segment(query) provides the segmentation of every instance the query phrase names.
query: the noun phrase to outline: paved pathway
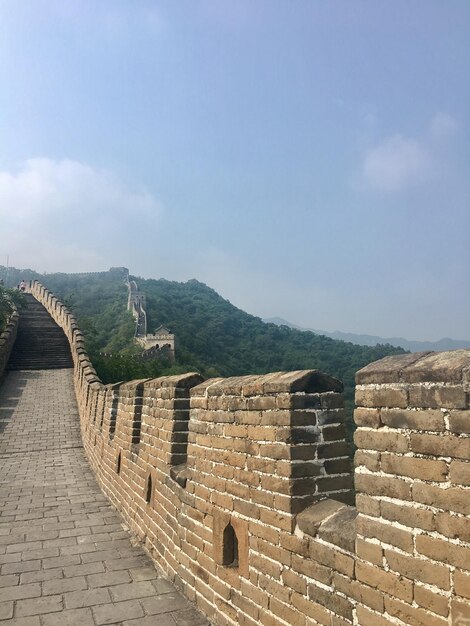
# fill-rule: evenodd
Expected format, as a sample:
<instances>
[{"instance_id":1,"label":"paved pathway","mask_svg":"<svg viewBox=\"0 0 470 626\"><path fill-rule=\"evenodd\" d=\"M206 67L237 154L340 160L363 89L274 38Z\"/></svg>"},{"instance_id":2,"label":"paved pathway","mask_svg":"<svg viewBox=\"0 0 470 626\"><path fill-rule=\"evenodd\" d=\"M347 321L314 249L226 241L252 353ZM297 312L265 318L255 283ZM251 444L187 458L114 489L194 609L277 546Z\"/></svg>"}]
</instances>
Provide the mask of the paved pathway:
<instances>
[{"instance_id":1,"label":"paved pathway","mask_svg":"<svg viewBox=\"0 0 470 626\"><path fill-rule=\"evenodd\" d=\"M155 568L142 549L133 545L118 515L98 488L83 452L81 444L71 368L62 370L10 371L0 390L0 624L28 626L97 626L105 624L118 624L124 626L207 626L208 622L193 607Z\"/></svg>"}]
</instances>

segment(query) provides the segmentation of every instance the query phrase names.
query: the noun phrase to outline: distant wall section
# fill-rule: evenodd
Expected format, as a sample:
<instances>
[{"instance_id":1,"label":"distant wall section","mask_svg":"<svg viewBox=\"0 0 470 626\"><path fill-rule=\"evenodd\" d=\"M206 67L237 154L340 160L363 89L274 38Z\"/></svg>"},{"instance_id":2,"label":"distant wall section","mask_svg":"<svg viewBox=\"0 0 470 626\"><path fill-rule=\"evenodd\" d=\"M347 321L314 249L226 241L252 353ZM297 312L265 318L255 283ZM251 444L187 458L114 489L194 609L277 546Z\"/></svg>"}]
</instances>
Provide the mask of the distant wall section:
<instances>
[{"instance_id":1,"label":"distant wall section","mask_svg":"<svg viewBox=\"0 0 470 626\"><path fill-rule=\"evenodd\" d=\"M146 301L145 293L139 290L136 281L132 280L127 280L128 292L128 310L132 312L136 324L135 337L136 342L141 345L146 353L145 356L148 358L165 355L174 360L175 352L175 336L169 329L162 325L152 333L147 333L147 324Z\"/></svg>"}]
</instances>

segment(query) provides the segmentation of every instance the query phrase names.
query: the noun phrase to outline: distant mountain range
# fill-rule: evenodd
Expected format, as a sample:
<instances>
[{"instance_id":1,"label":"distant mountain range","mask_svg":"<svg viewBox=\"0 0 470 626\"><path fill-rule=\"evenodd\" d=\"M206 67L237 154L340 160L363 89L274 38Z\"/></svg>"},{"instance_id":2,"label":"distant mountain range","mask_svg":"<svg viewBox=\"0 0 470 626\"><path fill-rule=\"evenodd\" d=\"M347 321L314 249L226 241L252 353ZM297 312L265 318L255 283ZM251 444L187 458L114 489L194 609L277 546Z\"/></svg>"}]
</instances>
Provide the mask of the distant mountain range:
<instances>
[{"instance_id":1,"label":"distant mountain range","mask_svg":"<svg viewBox=\"0 0 470 626\"><path fill-rule=\"evenodd\" d=\"M400 337L385 338L371 335L347 333L339 331L329 332L322 330L301 327L278 317L275 317L262 320L267 323L271 323L280 326L286 326L297 330L308 331L334 339L353 343L358 345L373 346L380 344L388 344L395 347L401 347L406 350L411 352L434 351L443 351L459 349L470 349L470 341L447 338L443 338L437 341L416 341L410 340Z\"/></svg>"}]
</instances>

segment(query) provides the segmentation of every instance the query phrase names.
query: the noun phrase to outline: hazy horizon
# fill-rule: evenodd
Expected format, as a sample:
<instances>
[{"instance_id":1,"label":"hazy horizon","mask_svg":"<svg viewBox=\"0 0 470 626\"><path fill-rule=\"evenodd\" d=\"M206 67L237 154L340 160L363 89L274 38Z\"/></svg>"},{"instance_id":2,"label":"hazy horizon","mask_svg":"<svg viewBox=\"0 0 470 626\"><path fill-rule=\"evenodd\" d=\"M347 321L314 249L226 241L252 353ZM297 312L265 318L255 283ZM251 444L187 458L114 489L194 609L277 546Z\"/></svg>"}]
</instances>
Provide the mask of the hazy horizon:
<instances>
[{"instance_id":1,"label":"hazy horizon","mask_svg":"<svg viewBox=\"0 0 470 626\"><path fill-rule=\"evenodd\" d=\"M183 281L196 277L243 310L263 318L281 317L303 327L432 341L447 337L470 340L470 179L470 4L464 0L446 3L436 0L385 3L372 0L301 0L293 5L282 0L182 0L177 3L154 0L62 3L58 0L0 0L0 264L49 272L105 271L113 266L126 266L134 276Z\"/></svg>"}]
</instances>

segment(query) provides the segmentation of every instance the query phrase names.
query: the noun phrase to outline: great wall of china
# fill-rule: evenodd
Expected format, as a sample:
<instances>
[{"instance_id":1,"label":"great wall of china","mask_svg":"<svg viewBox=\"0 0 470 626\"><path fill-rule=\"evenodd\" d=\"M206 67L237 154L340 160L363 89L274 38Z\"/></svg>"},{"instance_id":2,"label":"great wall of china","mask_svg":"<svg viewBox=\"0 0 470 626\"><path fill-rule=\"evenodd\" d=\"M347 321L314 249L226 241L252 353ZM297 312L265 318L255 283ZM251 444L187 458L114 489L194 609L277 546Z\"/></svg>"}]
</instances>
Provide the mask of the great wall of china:
<instances>
[{"instance_id":1,"label":"great wall of china","mask_svg":"<svg viewBox=\"0 0 470 626\"><path fill-rule=\"evenodd\" d=\"M316 370L203 381L197 373L103 386L85 351L83 337L73 316L47 289L33 281L31 292L68 336L74 363L74 378L84 448L101 487L154 560L215 625L268 626L343 626L470 625L470 351L412 354L386 358L358 371L356 393L355 471L351 469L351 446L346 442L340 382ZM7 353L16 333L13 322L0 342L0 351Z\"/></svg>"},{"instance_id":2,"label":"great wall of china","mask_svg":"<svg viewBox=\"0 0 470 626\"><path fill-rule=\"evenodd\" d=\"M170 359L174 359L175 353L175 336L165 326L161 325L152 333L148 333L147 323L146 302L146 297L144 292L139 290L137 282L129 279L129 272L127 268L123 268L127 273L127 277L126 284L128 288L128 309L132 314L136 323L135 340L147 351L151 350L152 353L168 355Z\"/></svg>"}]
</instances>

